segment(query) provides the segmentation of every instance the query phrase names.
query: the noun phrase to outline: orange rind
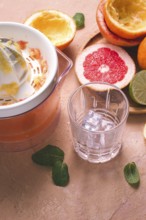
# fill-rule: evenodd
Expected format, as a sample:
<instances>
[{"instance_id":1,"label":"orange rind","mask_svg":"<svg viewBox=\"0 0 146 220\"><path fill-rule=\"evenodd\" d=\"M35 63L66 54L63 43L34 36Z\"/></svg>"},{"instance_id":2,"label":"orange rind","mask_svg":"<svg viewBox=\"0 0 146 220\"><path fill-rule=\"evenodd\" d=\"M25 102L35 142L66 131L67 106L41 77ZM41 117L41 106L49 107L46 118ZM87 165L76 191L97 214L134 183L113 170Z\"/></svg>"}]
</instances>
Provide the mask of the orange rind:
<instances>
[{"instance_id":1,"label":"orange rind","mask_svg":"<svg viewBox=\"0 0 146 220\"><path fill-rule=\"evenodd\" d=\"M146 35L146 1L136 0L138 1L124 0L107 0L104 7L104 17L107 24L107 25L112 32L124 38L129 39L134 39Z\"/></svg>"},{"instance_id":2,"label":"orange rind","mask_svg":"<svg viewBox=\"0 0 146 220\"><path fill-rule=\"evenodd\" d=\"M127 47L137 46L141 42L141 38L132 39L128 39L121 37L118 35L112 32L108 27L105 21L103 12L105 3L105 0L102 0L99 4L97 8L96 15L96 19L100 32L105 39L110 43L114 44L115 45Z\"/></svg>"},{"instance_id":3,"label":"orange rind","mask_svg":"<svg viewBox=\"0 0 146 220\"><path fill-rule=\"evenodd\" d=\"M137 60L140 68L142 69L146 69L146 36L141 42L138 47L137 56Z\"/></svg>"},{"instance_id":4,"label":"orange rind","mask_svg":"<svg viewBox=\"0 0 146 220\"><path fill-rule=\"evenodd\" d=\"M47 36L47 37L52 43L55 46L59 49L62 50L69 46L69 45L73 40L75 36L76 30L76 26L74 21L73 18L66 14L60 11L54 10L42 10L32 14L31 16L26 19L24 23L35 28Z\"/></svg>"}]
</instances>

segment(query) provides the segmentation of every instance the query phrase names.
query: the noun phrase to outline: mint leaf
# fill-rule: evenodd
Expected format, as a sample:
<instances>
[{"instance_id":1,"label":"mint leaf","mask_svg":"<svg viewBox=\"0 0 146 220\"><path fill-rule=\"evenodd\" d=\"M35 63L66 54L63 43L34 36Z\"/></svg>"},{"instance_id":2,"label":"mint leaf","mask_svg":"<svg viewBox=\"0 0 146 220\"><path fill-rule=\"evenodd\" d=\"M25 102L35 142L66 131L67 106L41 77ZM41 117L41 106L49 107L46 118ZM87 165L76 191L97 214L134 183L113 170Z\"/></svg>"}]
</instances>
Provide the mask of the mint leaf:
<instances>
[{"instance_id":1,"label":"mint leaf","mask_svg":"<svg viewBox=\"0 0 146 220\"><path fill-rule=\"evenodd\" d=\"M65 186L67 185L69 181L69 177L68 168L67 164L60 161L57 161L53 167L52 170L52 178L54 182L55 185L60 186Z\"/></svg>"},{"instance_id":2,"label":"mint leaf","mask_svg":"<svg viewBox=\"0 0 146 220\"><path fill-rule=\"evenodd\" d=\"M140 182L140 177L139 172L135 163L133 161L132 163L128 163L124 168L124 175L126 180L130 185L134 187L138 187Z\"/></svg>"},{"instance_id":3,"label":"mint leaf","mask_svg":"<svg viewBox=\"0 0 146 220\"><path fill-rule=\"evenodd\" d=\"M51 145L47 145L47 146L34 153L32 156L32 160L36 163L40 165L46 166L50 166L52 167L56 162L56 161L60 160L58 161L63 161L64 159L64 153L61 149L56 146Z\"/></svg>"},{"instance_id":4,"label":"mint leaf","mask_svg":"<svg viewBox=\"0 0 146 220\"><path fill-rule=\"evenodd\" d=\"M64 157L64 152L59 148L55 146L49 145L36 152L32 155L32 160L36 163L40 165L47 166L51 166L52 168L52 178L55 185L60 186L65 186L68 184L69 180L69 178L68 167L66 163L63 163Z\"/></svg>"},{"instance_id":5,"label":"mint leaf","mask_svg":"<svg viewBox=\"0 0 146 220\"><path fill-rule=\"evenodd\" d=\"M79 29L83 28L85 25L84 26L85 20L85 18L83 13L77 12L73 17L74 20L76 25L76 28Z\"/></svg>"}]
</instances>

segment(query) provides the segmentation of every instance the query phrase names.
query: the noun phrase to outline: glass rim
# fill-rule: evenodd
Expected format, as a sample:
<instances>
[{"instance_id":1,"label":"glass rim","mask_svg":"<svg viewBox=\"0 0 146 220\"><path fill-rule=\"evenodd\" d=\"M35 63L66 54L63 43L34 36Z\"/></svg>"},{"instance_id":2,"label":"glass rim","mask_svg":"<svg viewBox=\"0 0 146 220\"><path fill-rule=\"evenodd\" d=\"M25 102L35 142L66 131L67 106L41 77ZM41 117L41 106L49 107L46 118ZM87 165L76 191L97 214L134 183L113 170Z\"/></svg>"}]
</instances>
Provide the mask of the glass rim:
<instances>
[{"instance_id":1,"label":"glass rim","mask_svg":"<svg viewBox=\"0 0 146 220\"><path fill-rule=\"evenodd\" d=\"M111 131L119 127L127 120L129 113L129 102L127 97L123 91L118 87L112 84L105 82L97 81L93 81L95 82L91 82L83 84L78 87L73 91L68 100L67 109L68 107L68 113L70 118L77 127L81 127L81 129L87 132L96 133L106 133ZM89 131L86 129L82 127L81 126L77 121L76 122L72 116L71 111L71 101L75 94L77 94L82 88L86 87L90 88L89 86L94 84L107 85L110 89L110 87L120 92L124 98L126 104L126 108L125 113L122 119L115 127L110 129L111 130L103 131ZM107 91L107 89L105 90L101 90L103 91ZM92 89L95 91L97 90Z\"/></svg>"}]
</instances>

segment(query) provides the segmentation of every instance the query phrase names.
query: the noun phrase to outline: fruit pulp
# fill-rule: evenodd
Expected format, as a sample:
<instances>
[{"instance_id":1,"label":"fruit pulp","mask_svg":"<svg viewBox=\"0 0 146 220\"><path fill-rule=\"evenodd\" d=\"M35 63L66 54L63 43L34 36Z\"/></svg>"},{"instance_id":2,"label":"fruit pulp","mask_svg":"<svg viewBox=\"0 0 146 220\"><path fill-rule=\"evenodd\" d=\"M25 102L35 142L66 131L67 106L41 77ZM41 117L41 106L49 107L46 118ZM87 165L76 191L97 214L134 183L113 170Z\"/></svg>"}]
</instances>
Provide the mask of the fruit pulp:
<instances>
[{"instance_id":1,"label":"fruit pulp","mask_svg":"<svg viewBox=\"0 0 146 220\"><path fill-rule=\"evenodd\" d=\"M119 36L128 39L136 39L136 38L145 36L146 31L145 27L146 21L146 15L145 17L146 8L145 10L146 3L145 1L137 0L138 1L125 0L121 1L119 0L109 0L105 2L104 12L105 22L110 30Z\"/></svg>"},{"instance_id":2,"label":"fruit pulp","mask_svg":"<svg viewBox=\"0 0 146 220\"><path fill-rule=\"evenodd\" d=\"M119 88L123 88L127 86L134 76L136 67L134 62L130 55L123 48L107 43L95 43L95 44L88 46L77 56L75 64L75 71L78 79L81 84L85 84L91 82L98 81L113 84ZM98 89L97 87L96 90Z\"/></svg>"},{"instance_id":3,"label":"fruit pulp","mask_svg":"<svg viewBox=\"0 0 146 220\"><path fill-rule=\"evenodd\" d=\"M132 30L135 28L143 28L143 23L145 23L145 20L142 18L145 18L145 2L139 1L132 2L132 4L131 5L131 0L125 0L121 2L120 0L112 0L108 5L108 9L112 17L118 22L122 25ZM134 13L137 12L136 14Z\"/></svg>"},{"instance_id":4,"label":"fruit pulp","mask_svg":"<svg viewBox=\"0 0 146 220\"><path fill-rule=\"evenodd\" d=\"M124 77L128 70L128 68L124 62L124 61L119 55L116 51L112 50L111 49L106 47L106 44L105 47L99 48L98 50L91 53L87 55L83 64L84 70L84 76L91 81L98 81L107 82L113 84L119 81L123 80Z\"/></svg>"}]
</instances>

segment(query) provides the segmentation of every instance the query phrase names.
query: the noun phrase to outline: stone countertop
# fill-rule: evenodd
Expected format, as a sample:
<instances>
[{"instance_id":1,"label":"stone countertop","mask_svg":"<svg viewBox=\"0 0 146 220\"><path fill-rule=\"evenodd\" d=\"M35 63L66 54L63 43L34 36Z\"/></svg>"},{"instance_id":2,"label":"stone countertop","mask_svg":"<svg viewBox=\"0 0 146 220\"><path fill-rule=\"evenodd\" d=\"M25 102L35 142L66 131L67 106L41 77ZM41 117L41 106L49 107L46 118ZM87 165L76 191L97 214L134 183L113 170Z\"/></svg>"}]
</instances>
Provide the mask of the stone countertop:
<instances>
[{"instance_id":1,"label":"stone countertop","mask_svg":"<svg viewBox=\"0 0 146 220\"><path fill-rule=\"evenodd\" d=\"M68 97L79 84L75 77L74 66L65 79L61 93L61 117L59 123L51 137L49 143L58 146L64 150L65 154L65 162L68 164L70 176L70 182L68 186L64 187L58 187L53 184L51 176L51 170L37 165L32 162L31 157L33 150L28 150L24 152L19 152L15 153L5 152L0 152L0 220L60 220L64 219L75 220L142 220L146 219L146 198L145 194L146 190L146 144L143 138L142 132L146 117L145 115L129 115L128 120L124 134L122 151L117 157L108 163L100 164L91 164L79 158L73 150L72 141L67 110L67 105ZM1 0L0 5L0 21L11 21L22 22L35 11L43 9L58 9L72 16L77 12L83 12L86 20L84 29L77 31L75 38L68 48L64 50L64 53L71 58L74 62L78 52L83 43L83 38L85 42L98 30L95 17L98 0L92 0L88 1L82 0L63 0L59 1L55 0L51 1L41 0L16 0L12 1L8 0ZM141 176L141 182L139 188L135 189L129 186L124 178L123 169L127 163L132 161L136 162Z\"/></svg>"}]
</instances>

